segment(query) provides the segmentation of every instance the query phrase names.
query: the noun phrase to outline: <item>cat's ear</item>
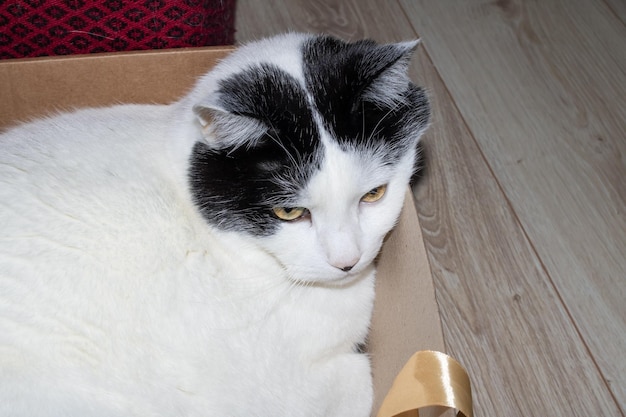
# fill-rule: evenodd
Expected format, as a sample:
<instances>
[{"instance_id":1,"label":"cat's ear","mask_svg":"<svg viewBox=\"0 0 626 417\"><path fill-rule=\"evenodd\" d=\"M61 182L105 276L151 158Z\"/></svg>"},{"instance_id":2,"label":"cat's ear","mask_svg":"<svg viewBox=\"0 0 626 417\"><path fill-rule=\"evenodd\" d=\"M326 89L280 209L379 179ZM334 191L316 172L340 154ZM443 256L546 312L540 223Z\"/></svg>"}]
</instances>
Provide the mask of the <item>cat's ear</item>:
<instances>
[{"instance_id":1,"label":"cat's ear","mask_svg":"<svg viewBox=\"0 0 626 417\"><path fill-rule=\"evenodd\" d=\"M367 80L369 84L366 86L361 94L361 99L371 102L378 103L388 107L393 107L404 95L409 85L408 69L412 55L419 44L421 40L415 40L398 43L378 46L365 55L362 66L363 78Z\"/></svg>"},{"instance_id":2,"label":"cat's ear","mask_svg":"<svg viewBox=\"0 0 626 417\"><path fill-rule=\"evenodd\" d=\"M251 147L255 146L268 130L266 125L258 119L244 115L231 113L215 105L207 104L198 104L193 106L193 110L200 125L206 142L211 148L216 149L237 148L242 146Z\"/></svg>"}]
</instances>

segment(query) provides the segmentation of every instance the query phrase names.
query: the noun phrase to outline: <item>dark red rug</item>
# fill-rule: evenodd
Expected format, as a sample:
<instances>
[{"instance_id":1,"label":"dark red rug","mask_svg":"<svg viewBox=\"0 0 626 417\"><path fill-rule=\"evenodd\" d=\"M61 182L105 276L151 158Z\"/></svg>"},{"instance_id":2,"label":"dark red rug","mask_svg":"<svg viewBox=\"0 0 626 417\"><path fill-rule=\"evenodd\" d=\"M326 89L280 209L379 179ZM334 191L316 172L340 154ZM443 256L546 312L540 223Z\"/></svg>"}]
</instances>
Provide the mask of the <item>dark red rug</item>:
<instances>
[{"instance_id":1,"label":"dark red rug","mask_svg":"<svg viewBox=\"0 0 626 417\"><path fill-rule=\"evenodd\" d=\"M13 58L136 50L190 47L233 44L234 38L235 0L104 0L96 1L74 0L0 0L0 58Z\"/></svg>"}]
</instances>

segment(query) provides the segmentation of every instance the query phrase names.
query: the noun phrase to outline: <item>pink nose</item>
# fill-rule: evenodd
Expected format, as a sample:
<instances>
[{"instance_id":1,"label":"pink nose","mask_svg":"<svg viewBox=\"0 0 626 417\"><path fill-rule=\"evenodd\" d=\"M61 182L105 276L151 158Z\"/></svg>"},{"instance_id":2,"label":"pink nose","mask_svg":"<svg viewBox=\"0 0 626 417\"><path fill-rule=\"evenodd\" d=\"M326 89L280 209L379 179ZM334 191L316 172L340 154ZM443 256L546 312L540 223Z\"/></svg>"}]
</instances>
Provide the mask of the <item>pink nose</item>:
<instances>
[{"instance_id":1,"label":"pink nose","mask_svg":"<svg viewBox=\"0 0 626 417\"><path fill-rule=\"evenodd\" d=\"M339 263L339 262L331 264L334 266L344 272L347 272L353 269L360 259L361 258L356 258L352 260L351 261Z\"/></svg>"}]
</instances>

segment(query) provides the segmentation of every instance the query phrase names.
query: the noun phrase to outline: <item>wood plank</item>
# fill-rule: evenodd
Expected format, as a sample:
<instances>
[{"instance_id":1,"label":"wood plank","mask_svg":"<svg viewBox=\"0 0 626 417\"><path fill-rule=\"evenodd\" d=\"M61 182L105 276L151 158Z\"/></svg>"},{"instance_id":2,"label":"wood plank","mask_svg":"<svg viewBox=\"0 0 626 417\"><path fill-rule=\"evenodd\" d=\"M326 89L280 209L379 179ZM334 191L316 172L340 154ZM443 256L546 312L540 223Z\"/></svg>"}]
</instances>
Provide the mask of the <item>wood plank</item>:
<instances>
[{"instance_id":1,"label":"wood plank","mask_svg":"<svg viewBox=\"0 0 626 417\"><path fill-rule=\"evenodd\" d=\"M547 279L552 280L622 409L626 409L626 216L626 47L626 27L601 0L523 2L510 0L474 2L460 0L430 1L402 1L402 4L417 30L426 38L425 45L451 94L505 192L548 273Z\"/></svg>"},{"instance_id":2,"label":"wood plank","mask_svg":"<svg viewBox=\"0 0 626 417\"><path fill-rule=\"evenodd\" d=\"M432 90L434 123L426 137L427 172L415 190L419 216L431 262L448 350L468 368L473 382L476 415L489 416L557 416L586 415L619 416L620 412L576 330L509 204L484 161L480 150L429 60L423 57L420 62L418 79Z\"/></svg>"},{"instance_id":3,"label":"wood plank","mask_svg":"<svg viewBox=\"0 0 626 417\"><path fill-rule=\"evenodd\" d=\"M288 31L296 31L316 33L327 33L348 40L370 38L380 42L390 42L414 39L416 34L408 23L401 8L396 1L382 2L374 0L363 1L357 0L309 0L276 0L260 3L254 0L238 0L237 7L236 39L243 42Z\"/></svg>"},{"instance_id":4,"label":"wood plank","mask_svg":"<svg viewBox=\"0 0 626 417\"><path fill-rule=\"evenodd\" d=\"M434 123L425 140L430 158L427 175L417 189L418 207L437 287L437 298L442 314L448 351L467 366L473 381L477 415L619 415L619 411L580 339L550 281L491 173L435 71L422 51L417 58L412 74L432 90L435 107ZM382 41L402 40L416 36L404 14L395 1L276 1L260 3L253 0L238 0L238 40L245 41L287 30L323 31L350 39L369 37Z\"/></svg>"},{"instance_id":5,"label":"wood plank","mask_svg":"<svg viewBox=\"0 0 626 417\"><path fill-rule=\"evenodd\" d=\"M626 1L622 0L604 0L607 4L607 5L616 15L622 22L622 23L626 24Z\"/></svg>"}]
</instances>

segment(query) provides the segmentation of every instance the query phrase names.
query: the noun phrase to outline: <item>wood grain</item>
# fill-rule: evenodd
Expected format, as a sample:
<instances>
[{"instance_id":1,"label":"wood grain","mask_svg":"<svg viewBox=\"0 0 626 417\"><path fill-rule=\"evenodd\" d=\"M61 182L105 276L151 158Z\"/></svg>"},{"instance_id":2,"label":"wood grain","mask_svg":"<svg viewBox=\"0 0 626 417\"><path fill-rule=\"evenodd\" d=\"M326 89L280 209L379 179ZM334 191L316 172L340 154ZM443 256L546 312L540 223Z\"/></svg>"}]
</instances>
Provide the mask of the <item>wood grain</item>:
<instances>
[{"instance_id":1,"label":"wood grain","mask_svg":"<svg viewBox=\"0 0 626 417\"><path fill-rule=\"evenodd\" d=\"M332 1L288 0L265 2L238 0L237 40L244 41L288 30L326 32L348 39L370 37L380 41L398 41L422 35L424 43L412 68L412 76L430 89L434 105L433 125L426 137L427 171L415 190L419 216L434 277L447 349L467 367L473 380L476 416L522 416L621 415L624 354L624 270L624 159L623 109L623 75L623 25L616 10L599 0L563 2L477 1ZM616 364L613 372L598 358L610 351ZM583 26L580 13L590 17ZM598 61L599 70L586 61Z\"/></svg>"},{"instance_id":2,"label":"wood grain","mask_svg":"<svg viewBox=\"0 0 626 417\"><path fill-rule=\"evenodd\" d=\"M620 412L571 320L504 195L483 159L481 152L430 62L422 58L418 78L432 89L434 123L425 140L428 159L427 173L415 190L418 210L434 276L448 351L467 367L473 381L476 413L483 416L512 415L555 416L588 415L619 416Z\"/></svg>"},{"instance_id":3,"label":"wood grain","mask_svg":"<svg viewBox=\"0 0 626 417\"><path fill-rule=\"evenodd\" d=\"M447 0L438 2L424 1L401 1L414 24L428 40L426 46L454 100L513 207L559 294L622 409L626 407L626 218L626 71L626 27L601 1L568 1L524 2L520 1L474 2Z\"/></svg>"},{"instance_id":4,"label":"wood grain","mask_svg":"<svg viewBox=\"0 0 626 417\"><path fill-rule=\"evenodd\" d=\"M607 5L616 15L622 22L622 23L626 24L626 2L623 0L605 0L605 1Z\"/></svg>"},{"instance_id":5,"label":"wood grain","mask_svg":"<svg viewBox=\"0 0 626 417\"><path fill-rule=\"evenodd\" d=\"M385 2L374 0L328 0L324 1L288 0L272 0L262 4L254 0L239 0L237 8L237 25L236 40L243 42L288 31L294 31L331 34L347 40L354 40L364 38L371 38L381 42L389 42L413 39L417 36L409 23L404 16L404 12L396 1Z\"/></svg>"}]
</instances>

